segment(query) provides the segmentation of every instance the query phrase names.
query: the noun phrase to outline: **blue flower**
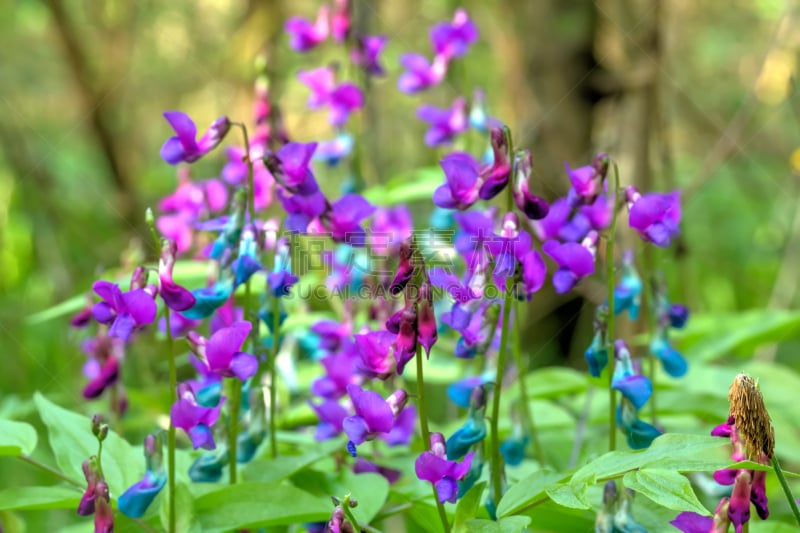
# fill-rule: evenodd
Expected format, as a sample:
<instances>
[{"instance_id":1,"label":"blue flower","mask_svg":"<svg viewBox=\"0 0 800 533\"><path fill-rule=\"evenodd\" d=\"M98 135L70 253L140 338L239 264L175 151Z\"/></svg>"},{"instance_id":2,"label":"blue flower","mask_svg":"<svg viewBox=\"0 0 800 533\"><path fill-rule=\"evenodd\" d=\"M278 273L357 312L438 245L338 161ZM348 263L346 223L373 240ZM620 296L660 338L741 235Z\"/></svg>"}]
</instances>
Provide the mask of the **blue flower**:
<instances>
[{"instance_id":1,"label":"blue flower","mask_svg":"<svg viewBox=\"0 0 800 533\"><path fill-rule=\"evenodd\" d=\"M191 480L195 482L218 482L222 477L223 469L228 463L228 452L226 447L220 445L215 452L203 455L197 458L190 467L188 474Z\"/></svg>"},{"instance_id":2,"label":"blue flower","mask_svg":"<svg viewBox=\"0 0 800 533\"><path fill-rule=\"evenodd\" d=\"M506 464L510 466L517 466L522 462L525 456L525 450L530 440L527 435L520 435L508 439L500 444L500 451Z\"/></svg>"},{"instance_id":3,"label":"blue flower","mask_svg":"<svg viewBox=\"0 0 800 533\"><path fill-rule=\"evenodd\" d=\"M680 377L686 374L688 367L688 363L680 353L675 348L670 345L666 328L659 327L650 344L650 349L653 354L661 360L664 369L671 377Z\"/></svg>"},{"instance_id":4,"label":"blue flower","mask_svg":"<svg viewBox=\"0 0 800 533\"><path fill-rule=\"evenodd\" d=\"M448 386L447 393L449 398L458 406L464 408L469 408L471 394L474 388L484 384L492 380L493 376L487 373L477 376L471 376L455 382Z\"/></svg>"},{"instance_id":5,"label":"blue flower","mask_svg":"<svg viewBox=\"0 0 800 533\"><path fill-rule=\"evenodd\" d=\"M624 397L630 401L638 411L648 400L652 394L653 389L651 381L645 376L637 375L633 367L629 351L623 340L618 340L615 344L615 355L616 361L614 373L612 380L612 388L620 391Z\"/></svg>"},{"instance_id":6,"label":"blue flower","mask_svg":"<svg viewBox=\"0 0 800 533\"><path fill-rule=\"evenodd\" d=\"M630 448L635 450L648 448L653 440L662 434L660 430L654 426L639 419L637 411L632 402L626 398L622 398L621 405L617 407L617 422L625 435Z\"/></svg>"},{"instance_id":7,"label":"blue flower","mask_svg":"<svg viewBox=\"0 0 800 533\"><path fill-rule=\"evenodd\" d=\"M181 313L185 318L195 320L203 319L210 316L229 299L233 291L233 284L232 280L223 279L218 281L210 287L192 290L192 293L196 301L192 307Z\"/></svg>"},{"instance_id":8,"label":"blue flower","mask_svg":"<svg viewBox=\"0 0 800 533\"><path fill-rule=\"evenodd\" d=\"M620 282L614 290L614 314L618 315L627 310L632 321L638 318L641 301L641 295L643 284L633 264L633 257L630 251L625 252L622 268L622 274Z\"/></svg>"},{"instance_id":9,"label":"blue flower","mask_svg":"<svg viewBox=\"0 0 800 533\"><path fill-rule=\"evenodd\" d=\"M608 352L607 347L604 341L604 336L601 331L597 331L594 336L591 344L586 350L584 355L588 365L590 374L594 377L599 377L606 366L608 362Z\"/></svg>"},{"instance_id":10,"label":"blue flower","mask_svg":"<svg viewBox=\"0 0 800 533\"><path fill-rule=\"evenodd\" d=\"M120 512L132 518L139 518L143 516L149 506L166 483L167 477L164 469L162 452L163 444L163 437L160 433L157 437L149 434L145 439L144 450L146 462L146 471L144 478L127 489L118 499L117 505Z\"/></svg>"}]
</instances>

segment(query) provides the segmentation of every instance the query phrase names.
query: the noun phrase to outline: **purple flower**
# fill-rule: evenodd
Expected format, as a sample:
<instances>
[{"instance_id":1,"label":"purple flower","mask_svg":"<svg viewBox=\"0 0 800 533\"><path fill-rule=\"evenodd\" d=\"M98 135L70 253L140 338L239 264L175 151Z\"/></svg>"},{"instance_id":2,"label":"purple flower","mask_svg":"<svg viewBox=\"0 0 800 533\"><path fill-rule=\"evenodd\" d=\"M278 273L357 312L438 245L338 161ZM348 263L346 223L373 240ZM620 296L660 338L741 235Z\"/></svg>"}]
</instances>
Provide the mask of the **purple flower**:
<instances>
[{"instance_id":1,"label":"purple flower","mask_svg":"<svg viewBox=\"0 0 800 533\"><path fill-rule=\"evenodd\" d=\"M347 121L350 113L364 106L364 98L360 88L354 84L346 82L336 85L334 71L328 67L320 67L320 68L308 71L302 71L298 73L298 78L312 90L307 106L311 109L318 109L324 106L328 106L330 110L329 121L333 126L341 126Z\"/></svg>"},{"instance_id":2,"label":"purple flower","mask_svg":"<svg viewBox=\"0 0 800 533\"><path fill-rule=\"evenodd\" d=\"M176 311L184 311L194 306L196 302L195 297L188 290L174 282L172 276L177 250L177 245L175 241L165 239L162 243L162 247L158 270L159 276L159 294L162 298L168 307Z\"/></svg>"},{"instance_id":3,"label":"purple flower","mask_svg":"<svg viewBox=\"0 0 800 533\"><path fill-rule=\"evenodd\" d=\"M334 10L331 19L331 26L333 39L337 42L344 43L347 39L350 33L351 27L351 9L350 0L334 0Z\"/></svg>"},{"instance_id":4,"label":"purple flower","mask_svg":"<svg viewBox=\"0 0 800 533\"><path fill-rule=\"evenodd\" d=\"M638 232L642 239L659 247L668 247L673 239L678 235L681 216L680 191L675 191L671 193L650 193L642 195L630 185L626 190L629 208L629 225Z\"/></svg>"},{"instance_id":5,"label":"purple flower","mask_svg":"<svg viewBox=\"0 0 800 533\"><path fill-rule=\"evenodd\" d=\"M463 56L468 50L470 45L476 41L479 35L476 25L472 22L467 13L464 9L457 9L451 23L445 22L437 24L431 29L430 36L435 52L443 56L448 59Z\"/></svg>"},{"instance_id":6,"label":"purple flower","mask_svg":"<svg viewBox=\"0 0 800 533\"><path fill-rule=\"evenodd\" d=\"M515 155L516 169L513 186L513 197L516 205L525 215L529 220L540 220L547 216L550 208L549 204L542 198L531 193L529 189L529 183L532 172L532 157L529 151L525 151Z\"/></svg>"},{"instance_id":7,"label":"purple flower","mask_svg":"<svg viewBox=\"0 0 800 533\"><path fill-rule=\"evenodd\" d=\"M298 194L289 194L278 188L277 195L280 202L287 215L284 221L284 227L291 232L295 232L306 233L310 224L315 218L324 213L328 204L327 200L322 193L318 191L312 194L305 196Z\"/></svg>"},{"instance_id":8,"label":"purple flower","mask_svg":"<svg viewBox=\"0 0 800 533\"><path fill-rule=\"evenodd\" d=\"M345 418L343 422L343 428L349 439L348 448L353 456L355 456L355 446L359 445L368 440L372 440L382 434L387 434L394 428L394 419L404 406L407 396L403 390L398 390L385 400L376 392L362 389L359 385L349 385L347 389L353 404L356 415Z\"/></svg>"},{"instance_id":9,"label":"purple flower","mask_svg":"<svg viewBox=\"0 0 800 533\"><path fill-rule=\"evenodd\" d=\"M569 177L572 184L572 190L577 197L577 201L587 204L593 203L597 195L602 192L602 186L608 170L609 159L607 155L603 153L599 153L595 157L591 165L580 167L572 170L569 165L565 162L565 169Z\"/></svg>"},{"instance_id":10,"label":"purple flower","mask_svg":"<svg viewBox=\"0 0 800 533\"><path fill-rule=\"evenodd\" d=\"M289 193L307 196L317 192L319 188L311 170L310 163L317 147L317 143L298 143L292 142L283 146L275 153L265 157L264 162L276 181Z\"/></svg>"},{"instance_id":11,"label":"purple flower","mask_svg":"<svg viewBox=\"0 0 800 533\"><path fill-rule=\"evenodd\" d=\"M191 163L199 159L218 145L229 131L231 124L226 115L215 120L199 140L196 139L197 129L195 124L187 114L177 111L167 111L162 114L172 127L177 135L169 138L161 148L161 156L168 164L175 165L181 162Z\"/></svg>"},{"instance_id":12,"label":"purple flower","mask_svg":"<svg viewBox=\"0 0 800 533\"><path fill-rule=\"evenodd\" d=\"M110 326L108 335L127 341L134 330L142 328L156 319L157 308L154 298L154 291L150 288L137 288L123 293L117 284L101 280L93 283L93 290L103 301L95 304L92 309L92 313L96 321Z\"/></svg>"},{"instance_id":13,"label":"purple flower","mask_svg":"<svg viewBox=\"0 0 800 533\"><path fill-rule=\"evenodd\" d=\"M417 412L414 406L409 405L402 409L397 415L392 428L388 434L380 436L389 446L408 445L410 442L415 430L415 423L417 419Z\"/></svg>"},{"instance_id":14,"label":"purple flower","mask_svg":"<svg viewBox=\"0 0 800 533\"><path fill-rule=\"evenodd\" d=\"M110 504L110 498L108 486L105 481L99 481L95 488L95 506L94 529L94 533L113 533L114 527L114 515L113 510Z\"/></svg>"},{"instance_id":15,"label":"purple flower","mask_svg":"<svg viewBox=\"0 0 800 533\"><path fill-rule=\"evenodd\" d=\"M250 322L242 321L217 331L207 339L194 332L190 333L188 339L191 347L200 362L207 368L209 373L215 374L221 377L236 377L243 381L255 374L258 364L256 358L251 354L239 351L247 339L252 327Z\"/></svg>"},{"instance_id":16,"label":"purple flower","mask_svg":"<svg viewBox=\"0 0 800 533\"><path fill-rule=\"evenodd\" d=\"M177 388L178 400L172 405L170 414L173 425L184 430L190 437L194 449L202 448L210 450L217 448L213 436L212 427L219 417L221 406L225 399L224 396L216 407L204 407L198 404L195 394L190 386L185 383L180 383Z\"/></svg>"},{"instance_id":17,"label":"purple flower","mask_svg":"<svg viewBox=\"0 0 800 533\"><path fill-rule=\"evenodd\" d=\"M430 350L436 342L438 338L437 331L437 326L434 313L433 298L430 282L426 280L420 285L417 312L417 322L416 326L417 332L417 340L425 349L426 353L426 357L430 358Z\"/></svg>"},{"instance_id":18,"label":"purple flower","mask_svg":"<svg viewBox=\"0 0 800 533\"><path fill-rule=\"evenodd\" d=\"M402 242L410 237L413 231L411 214L406 206L399 205L392 207L377 207L373 215L371 227L371 248L377 254L387 255L396 253Z\"/></svg>"},{"instance_id":19,"label":"purple flower","mask_svg":"<svg viewBox=\"0 0 800 533\"><path fill-rule=\"evenodd\" d=\"M510 137L510 133L507 128L492 127L490 133L492 153L493 155L491 165L481 171L481 176L483 181L479 193L480 197L485 200L489 200L493 198L503 190L507 184L510 177L512 166L509 153L510 147L509 141Z\"/></svg>"},{"instance_id":20,"label":"purple flower","mask_svg":"<svg viewBox=\"0 0 800 533\"><path fill-rule=\"evenodd\" d=\"M741 533L743 524L748 522L750 517L750 507L751 477L750 472L746 470L742 470L737 476L732 493L730 498L728 510L728 517L735 527L735 532Z\"/></svg>"},{"instance_id":21,"label":"purple flower","mask_svg":"<svg viewBox=\"0 0 800 533\"><path fill-rule=\"evenodd\" d=\"M722 498L719 503L715 511L713 518L700 515L693 512L681 512L670 524L684 533L725 533L729 532L730 520L728 516L729 498Z\"/></svg>"},{"instance_id":22,"label":"purple flower","mask_svg":"<svg viewBox=\"0 0 800 533\"><path fill-rule=\"evenodd\" d=\"M430 482L435 487L439 502L446 502L455 503L458 496L458 481L464 478L470 469L474 453L468 453L462 462L448 461L446 457L446 447L444 438L441 433L432 433L430 437L430 451L423 452L417 459L415 463L415 471L418 479Z\"/></svg>"},{"instance_id":23,"label":"purple flower","mask_svg":"<svg viewBox=\"0 0 800 533\"><path fill-rule=\"evenodd\" d=\"M435 56L432 63L423 55L413 54L405 54L400 57L400 63L407 71L402 74L398 81L398 86L401 91L409 94L421 91L430 87L436 85L442 81L447 71L447 60L445 56Z\"/></svg>"},{"instance_id":24,"label":"purple flower","mask_svg":"<svg viewBox=\"0 0 800 533\"><path fill-rule=\"evenodd\" d=\"M111 337L101 333L96 337L88 339L82 344L83 351L90 357L84 368L84 373L90 380L84 388L82 393L85 399L94 399L100 397L106 388L112 387L118 384L120 364L124 356L125 345L122 339Z\"/></svg>"},{"instance_id":25,"label":"purple flower","mask_svg":"<svg viewBox=\"0 0 800 533\"><path fill-rule=\"evenodd\" d=\"M397 334L395 338L393 346L396 363L396 370L398 375L402 375L405 365L415 356L418 337L417 324L417 314L412 303L399 313L399 320L397 324Z\"/></svg>"},{"instance_id":26,"label":"purple flower","mask_svg":"<svg viewBox=\"0 0 800 533\"><path fill-rule=\"evenodd\" d=\"M379 56L386 44L387 40L387 36L361 36L356 41L355 46L351 53L351 59L354 64L362 68L369 74L375 76L382 76L386 73L379 60Z\"/></svg>"},{"instance_id":27,"label":"purple flower","mask_svg":"<svg viewBox=\"0 0 800 533\"><path fill-rule=\"evenodd\" d=\"M354 246L364 246L366 234L360 225L361 221L373 214L376 208L359 194L346 194L330 206L320 217L321 224L331 235L332 239L336 242L348 243Z\"/></svg>"},{"instance_id":28,"label":"purple flower","mask_svg":"<svg viewBox=\"0 0 800 533\"><path fill-rule=\"evenodd\" d=\"M423 105L418 108L417 113L417 117L429 124L429 128L425 135L425 143L429 146L438 146L450 143L458 133L462 133L467 130L469 125L468 121L466 99L459 97L453 103L450 108L444 109L429 105Z\"/></svg>"},{"instance_id":29,"label":"purple flower","mask_svg":"<svg viewBox=\"0 0 800 533\"><path fill-rule=\"evenodd\" d=\"M325 400L320 404L315 404L309 400L309 404L316 413L319 419L319 423L316 429L315 438L318 442L330 439L338 435L344 431L343 426L343 421L348 415L347 410L339 404L338 400Z\"/></svg>"},{"instance_id":30,"label":"purple flower","mask_svg":"<svg viewBox=\"0 0 800 533\"><path fill-rule=\"evenodd\" d=\"M167 482L167 476L163 464L163 440L161 436L148 435L145 439L144 448L146 463L146 471L143 479L131 486L118 498L117 505L120 512L132 518L139 518L143 516L149 506Z\"/></svg>"},{"instance_id":31,"label":"purple flower","mask_svg":"<svg viewBox=\"0 0 800 533\"><path fill-rule=\"evenodd\" d=\"M82 469L87 483L87 487L82 496L77 509L77 514L83 516L89 516L95 513L96 487L101 478L96 456L93 456L82 462Z\"/></svg>"},{"instance_id":32,"label":"purple flower","mask_svg":"<svg viewBox=\"0 0 800 533\"><path fill-rule=\"evenodd\" d=\"M354 143L354 139L351 134L344 132L339 132L335 138L327 141L323 141L318 144L317 149L314 153L313 158L316 161L321 161L332 167L338 164L340 160L349 155L352 151Z\"/></svg>"},{"instance_id":33,"label":"purple flower","mask_svg":"<svg viewBox=\"0 0 800 533\"><path fill-rule=\"evenodd\" d=\"M478 164L471 155L463 152L454 152L446 156L440 163L445 175L446 182L435 190L433 196L433 202L439 207L451 209L466 210L478 200L479 196L480 183L479 179L480 169Z\"/></svg>"},{"instance_id":34,"label":"purple flower","mask_svg":"<svg viewBox=\"0 0 800 533\"><path fill-rule=\"evenodd\" d=\"M352 384L359 384L360 378L356 372L359 359L355 353L345 352L327 355L320 361L326 371L325 375L315 380L311 386L311 392L315 395L327 399L337 399L343 396L347 393L347 387Z\"/></svg>"},{"instance_id":35,"label":"purple flower","mask_svg":"<svg viewBox=\"0 0 800 533\"><path fill-rule=\"evenodd\" d=\"M359 370L369 377L375 377L384 380L391 376L394 372L394 360L391 355L395 335L387 331L379 330L381 331L370 331L366 333L355 335L355 340L360 358Z\"/></svg>"},{"instance_id":36,"label":"purple flower","mask_svg":"<svg viewBox=\"0 0 800 533\"><path fill-rule=\"evenodd\" d=\"M559 267L553 275L553 284L557 293L562 294L572 289L582 278L594 273L594 258L590 250L578 243L567 243L561 244L554 240L548 240L543 245L543 251L551 257Z\"/></svg>"},{"instance_id":37,"label":"purple flower","mask_svg":"<svg viewBox=\"0 0 800 533\"><path fill-rule=\"evenodd\" d=\"M306 19L299 17L291 17L286 23L284 28L290 37L290 47L294 50L300 52L305 52L314 48L322 42L328 37L330 31L328 17L329 19L329 8L326 4L319 8L316 21L312 23Z\"/></svg>"}]
</instances>

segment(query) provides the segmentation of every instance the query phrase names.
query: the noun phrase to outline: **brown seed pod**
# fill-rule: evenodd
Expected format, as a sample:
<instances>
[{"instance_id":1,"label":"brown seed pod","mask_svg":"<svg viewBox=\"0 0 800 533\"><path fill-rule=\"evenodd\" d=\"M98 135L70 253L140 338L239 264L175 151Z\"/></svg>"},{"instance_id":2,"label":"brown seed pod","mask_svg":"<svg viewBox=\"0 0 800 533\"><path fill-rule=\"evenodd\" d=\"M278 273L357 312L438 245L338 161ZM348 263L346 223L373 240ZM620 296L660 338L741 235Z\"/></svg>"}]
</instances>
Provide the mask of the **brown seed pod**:
<instances>
[{"instance_id":1,"label":"brown seed pod","mask_svg":"<svg viewBox=\"0 0 800 533\"><path fill-rule=\"evenodd\" d=\"M768 460L772 458L774 451L774 433L769 414L765 406L761 392L756 381L748 375L742 373L736 376L729 390L730 415L734 417L735 424L743 441L747 448L748 458L758 460L763 452Z\"/></svg>"}]
</instances>

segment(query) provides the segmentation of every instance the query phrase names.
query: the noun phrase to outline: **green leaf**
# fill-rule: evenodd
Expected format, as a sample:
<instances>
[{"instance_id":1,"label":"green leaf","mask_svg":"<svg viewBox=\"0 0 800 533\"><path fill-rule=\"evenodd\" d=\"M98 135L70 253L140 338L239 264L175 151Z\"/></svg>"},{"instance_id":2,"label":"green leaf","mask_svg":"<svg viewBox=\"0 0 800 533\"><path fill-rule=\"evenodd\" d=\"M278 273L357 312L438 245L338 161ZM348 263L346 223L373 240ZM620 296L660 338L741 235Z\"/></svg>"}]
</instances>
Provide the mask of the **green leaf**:
<instances>
[{"instance_id":1,"label":"green leaf","mask_svg":"<svg viewBox=\"0 0 800 533\"><path fill-rule=\"evenodd\" d=\"M29 424L22 422L7 420L0 420L0 456L11 456L28 455L32 453L36 446L37 440L37 434L35 429Z\"/></svg>"},{"instance_id":2,"label":"green leaf","mask_svg":"<svg viewBox=\"0 0 800 533\"><path fill-rule=\"evenodd\" d=\"M358 506L352 510L355 517L361 524L366 525L376 516L386 501L389 493L389 483L384 477L376 473L368 473L354 474L348 470L343 471L343 478L341 483L345 489L344 494L350 493L352 497L358 501Z\"/></svg>"},{"instance_id":3,"label":"green leaf","mask_svg":"<svg viewBox=\"0 0 800 533\"><path fill-rule=\"evenodd\" d=\"M332 509L330 498L315 496L286 483L243 482L232 486L228 486L195 499L195 519L204 533L239 529L283 525L329 520Z\"/></svg>"},{"instance_id":4,"label":"green leaf","mask_svg":"<svg viewBox=\"0 0 800 533\"><path fill-rule=\"evenodd\" d=\"M362 193L367 200L377 205L386 206L422 200L430 200L435 189L444 182L444 175L440 167L423 167L411 171L406 174L392 178L386 185L370 187Z\"/></svg>"},{"instance_id":5,"label":"green leaf","mask_svg":"<svg viewBox=\"0 0 800 533\"><path fill-rule=\"evenodd\" d=\"M467 521L466 526L467 533L518 533L524 530L530 524L531 518L524 516L514 516L501 519L497 522L489 520L479 519L475 519Z\"/></svg>"},{"instance_id":6,"label":"green leaf","mask_svg":"<svg viewBox=\"0 0 800 533\"><path fill-rule=\"evenodd\" d=\"M575 487L568 484L564 483L551 486L545 489L545 493L555 503L562 506L575 509L588 509L592 506L585 500L585 493L586 486L580 487Z\"/></svg>"},{"instance_id":7,"label":"green leaf","mask_svg":"<svg viewBox=\"0 0 800 533\"><path fill-rule=\"evenodd\" d=\"M243 472L244 479L248 481L260 481L265 482L278 481L286 478L323 457L327 457L334 451L343 447L342 442L336 439L319 444L316 449L308 453L293 456L289 455L284 455L278 458L262 459L255 460L244 467Z\"/></svg>"},{"instance_id":8,"label":"green leaf","mask_svg":"<svg viewBox=\"0 0 800 533\"><path fill-rule=\"evenodd\" d=\"M34 396L34 401L41 417L48 429L49 442L60 470L69 477L81 483L84 478L81 466L83 461L98 452L97 440L91 432L91 422L88 417L69 411L51 402L37 391ZM132 446L113 431L110 431L103 444L102 467L110 492L114 495L119 495L130 486L141 479L144 473L144 459L140 454L136 453Z\"/></svg>"},{"instance_id":9,"label":"green leaf","mask_svg":"<svg viewBox=\"0 0 800 533\"><path fill-rule=\"evenodd\" d=\"M175 489L176 517L176 531L185 532L198 531L198 527L192 527L194 523L194 511L193 498L188 486L184 483L177 483ZM169 529L169 497L161 498L160 516L159 516L161 524L165 531Z\"/></svg>"},{"instance_id":10,"label":"green leaf","mask_svg":"<svg viewBox=\"0 0 800 533\"><path fill-rule=\"evenodd\" d=\"M567 477L569 473L552 472L538 471L523 479L517 483L513 484L503 496L497 508L497 516L502 518L516 513L538 500L547 499L545 491L548 487L555 485Z\"/></svg>"},{"instance_id":11,"label":"green leaf","mask_svg":"<svg viewBox=\"0 0 800 533\"><path fill-rule=\"evenodd\" d=\"M0 510L29 510L52 509L76 509L81 499L81 492L76 488L70 488L62 486L39 486L35 487L13 487L0 492Z\"/></svg>"},{"instance_id":12,"label":"green leaf","mask_svg":"<svg viewBox=\"0 0 800 533\"><path fill-rule=\"evenodd\" d=\"M456 508L454 520L452 527L453 533L462 533L466 531L466 522L471 518L475 517L479 508L483 492L487 484L485 481L476 484L461 498L458 501Z\"/></svg>"},{"instance_id":13,"label":"green leaf","mask_svg":"<svg viewBox=\"0 0 800 533\"><path fill-rule=\"evenodd\" d=\"M708 517L711 514L701 503L697 498L688 479L679 473L672 470L653 468L646 468L641 470L630 472L623 477L623 482L625 486L645 496L661 506L680 511L692 511Z\"/></svg>"}]
</instances>

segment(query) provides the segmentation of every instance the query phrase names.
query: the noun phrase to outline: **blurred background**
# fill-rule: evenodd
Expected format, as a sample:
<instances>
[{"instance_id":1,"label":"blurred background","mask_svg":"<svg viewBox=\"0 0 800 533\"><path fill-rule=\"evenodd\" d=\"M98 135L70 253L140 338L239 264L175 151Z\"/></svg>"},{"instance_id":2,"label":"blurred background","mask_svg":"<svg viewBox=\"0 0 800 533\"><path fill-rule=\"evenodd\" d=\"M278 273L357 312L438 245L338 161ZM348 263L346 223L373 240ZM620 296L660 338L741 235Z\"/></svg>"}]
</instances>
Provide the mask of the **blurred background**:
<instances>
[{"instance_id":1,"label":"blurred background","mask_svg":"<svg viewBox=\"0 0 800 533\"><path fill-rule=\"evenodd\" d=\"M384 60L388 75L369 84L363 122L369 159L367 184L381 184L416 167L435 164L443 154L421 143L425 127L413 114L421 102L448 107L457 95L471 97L476 87L485 90L490 113L510 125L518 147L529 147L534 155L536 191L553 200L569 187L562 165L587 165L596 151L604 150L619 162L623 184L636 184L641 190L683 190L683 236L671 249L654 253L653 263L666 274L672 298L704 318L708 333L735 313L763 307L778 313L796 308L800 254L800 121L800 100L795 83L800 33L796 3L773 0L698 2L687 0L506 0L490 1L410 0L402 2L355 1L358 29L390 37ZM0 317L0 415L25 416L31 391L40 390L71 406L79 406L83 357L65 319L31 322L26 318L87 290L100 273L119 264L125 251L151 239L144 223L144 209L175 189L176 173L158 157L161 145L172 133L160 113L173 108L188 112L202 129L220 114L250 122L256 55L268 56L274 94L281 102L289 135L306 142L333 136L324 114L306 110L307 89L296 80L296 71L343 59L331 47L304 55L291 52L282 24L290 14L314 18L319 1L201 0L170 2L107 0L7 0L0 4ZM585 369L582 353L589 341L594 306L604 289L587 282L580 297L558 298L549 289L536 298L524 331L538 349L529 358L532 367L559 364ZM429 53L427 30L434 22L450 19L456 6L465 6L481 31L480 41L439 88L411 97L397 91L398 56L409 51ZM760 360L798 367L800 323L795 317L764 337L767 343L754 352ZM196 178L212 177L221 169L222 153L196 164ZM421 221L428 221L429 201L413 206ZM622 246L637 245L635 235L622 235ZM321 186L334 191L339 185L335 175Z\"/></svg>"}]
</instances>

